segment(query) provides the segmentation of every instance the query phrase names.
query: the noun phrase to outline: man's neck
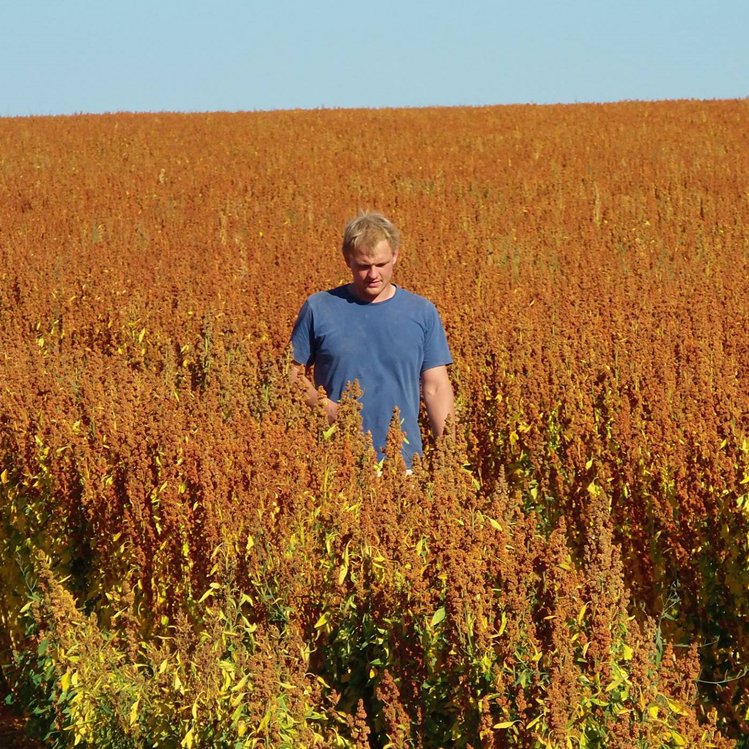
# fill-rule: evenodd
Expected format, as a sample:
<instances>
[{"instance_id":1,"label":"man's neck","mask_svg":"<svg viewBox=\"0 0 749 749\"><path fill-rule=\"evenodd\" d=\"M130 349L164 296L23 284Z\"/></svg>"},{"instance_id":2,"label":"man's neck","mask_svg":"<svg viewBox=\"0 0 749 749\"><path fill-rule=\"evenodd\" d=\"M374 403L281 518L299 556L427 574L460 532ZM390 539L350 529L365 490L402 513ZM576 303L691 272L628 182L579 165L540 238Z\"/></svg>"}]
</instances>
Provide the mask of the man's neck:
<instances>
[{"instance_id":1,"label":"man's neck","mask_svg":"<svg viewBox=\"0 0 749 749\"><path fill-rule=\"evenodd\" d=\"M368 297L363 297L356 293L355 288L353 284L348 284L347 288L351 296L364 303L373 304L377 304L391 299L396 294L396 286L391 282L380 294L377 298L373 299Z\"/></svg>"}]
</instances>

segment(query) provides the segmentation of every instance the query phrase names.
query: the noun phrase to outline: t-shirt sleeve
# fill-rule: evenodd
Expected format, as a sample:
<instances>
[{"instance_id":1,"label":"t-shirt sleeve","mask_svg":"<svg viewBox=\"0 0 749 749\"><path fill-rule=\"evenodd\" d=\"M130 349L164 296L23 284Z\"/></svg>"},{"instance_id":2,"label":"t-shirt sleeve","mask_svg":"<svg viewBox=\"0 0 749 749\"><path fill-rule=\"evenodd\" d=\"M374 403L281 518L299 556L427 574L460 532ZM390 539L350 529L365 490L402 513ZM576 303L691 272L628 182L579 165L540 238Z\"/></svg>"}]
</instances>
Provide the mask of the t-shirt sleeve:
<instances>
[{"instance_id":1,"label":"t-shirt sleeve","mask_svg":"<svg viewBox=\"0 0 749 749\"><path fill-rule=\"evenodd\" d=\"M444 330L438 313L435 307L430 304L430 317L426 335L424 351L424 360L421 368L421 372L437 366L448 365L453 362Z\"/></svg>"},{"instance_id":2,"label":"t-shirt sleeve","mask_svg":"<svg viewBox=\"0 0 749 749\"><path fill-rule=\"evenodd\" d=\"M292 352L293 360L298 363L307 366L311 366L314 362L313 336L314 324L314 319L311 307L309 301L305 301L300 311L293 329L291 337Z\"/></svg>"}]
</instances>

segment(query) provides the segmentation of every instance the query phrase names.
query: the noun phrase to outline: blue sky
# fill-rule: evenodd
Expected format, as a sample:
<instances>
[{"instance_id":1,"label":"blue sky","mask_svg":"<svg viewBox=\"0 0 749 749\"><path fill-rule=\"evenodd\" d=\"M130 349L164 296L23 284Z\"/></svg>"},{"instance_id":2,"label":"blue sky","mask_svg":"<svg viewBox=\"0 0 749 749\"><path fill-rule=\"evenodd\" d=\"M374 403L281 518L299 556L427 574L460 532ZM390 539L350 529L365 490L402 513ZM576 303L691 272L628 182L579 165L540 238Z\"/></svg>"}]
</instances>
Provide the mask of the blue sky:
<instances>
[{"instance_id":1,"label":"blue sky","mask_svg":"<svg viewBox=\"0 0 749 749\"><path fill-rule=\"evenodd\" d=\"M0 15L0 116L67 114L83 112L261 110L305 108L400 107L670 99L721 99L749 97L749 0L494 0L388 0L367 3L314 0L227 1L163 0L3 0Z\"/></svg>"}]
</instances>

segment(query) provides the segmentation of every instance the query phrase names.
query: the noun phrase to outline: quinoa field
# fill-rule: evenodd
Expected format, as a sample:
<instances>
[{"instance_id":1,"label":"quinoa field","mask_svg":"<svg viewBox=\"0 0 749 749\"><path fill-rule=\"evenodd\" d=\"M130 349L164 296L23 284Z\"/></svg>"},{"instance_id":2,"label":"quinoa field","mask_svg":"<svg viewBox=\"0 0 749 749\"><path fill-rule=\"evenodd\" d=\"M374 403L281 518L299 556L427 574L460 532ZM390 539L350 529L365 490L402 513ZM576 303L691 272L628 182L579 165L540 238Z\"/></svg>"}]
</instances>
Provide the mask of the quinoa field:
<instances>
[{"instance_id":1,"label":"quinoa field","mask_svg":"<svg viewBox=\"0 0 749 749\"><path fill-rule=\"evenodd\" d=\"M111 115L0 119L0 680L8 705L43 746L103 749L303 747L520 747L525 749L749 747L749 100L462 108ZM449 371L456 395L454 435L426 440L424 455L406 476L394 425L381 475L359 423L355 385L344 399L333 428L288 380L290 328L306 295L351 280L339 248L344 223L361 209L381 210L402 230L404 242L394 281L436 303L455 360Z\"/></svg>"}]
</instances>

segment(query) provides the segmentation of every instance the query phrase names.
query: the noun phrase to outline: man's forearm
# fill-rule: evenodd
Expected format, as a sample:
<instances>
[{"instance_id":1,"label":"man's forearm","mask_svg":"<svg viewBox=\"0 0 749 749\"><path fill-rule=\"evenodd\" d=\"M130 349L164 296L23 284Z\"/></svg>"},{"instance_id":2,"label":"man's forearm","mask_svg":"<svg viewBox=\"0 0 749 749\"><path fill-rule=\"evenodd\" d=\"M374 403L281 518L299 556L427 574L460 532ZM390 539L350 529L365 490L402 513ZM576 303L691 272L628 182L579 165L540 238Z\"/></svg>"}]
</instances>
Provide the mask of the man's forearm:
<instances>
[{"instance_id":1,"label":"man's forearm","mask_svg":"<svg viewBox=\"0 0 749 749\"><path fill-rule=\"evenodd\" d=\"M424 395L424 400L431 431L436 436L441 436L444 432L445 424L448 418L452 421L454 418L454 396L452 388L449 384L434 391L429 392L425 390Z\"/></svg>"}]
</instances>

